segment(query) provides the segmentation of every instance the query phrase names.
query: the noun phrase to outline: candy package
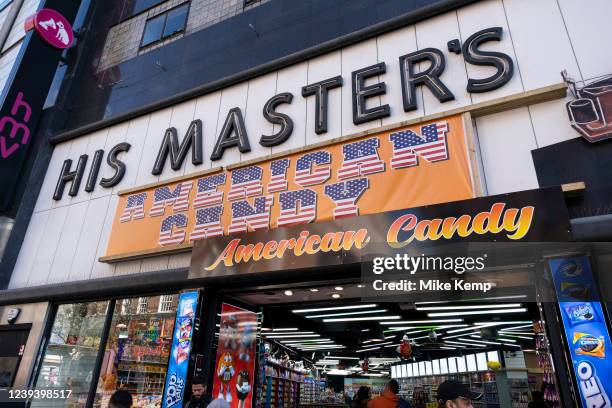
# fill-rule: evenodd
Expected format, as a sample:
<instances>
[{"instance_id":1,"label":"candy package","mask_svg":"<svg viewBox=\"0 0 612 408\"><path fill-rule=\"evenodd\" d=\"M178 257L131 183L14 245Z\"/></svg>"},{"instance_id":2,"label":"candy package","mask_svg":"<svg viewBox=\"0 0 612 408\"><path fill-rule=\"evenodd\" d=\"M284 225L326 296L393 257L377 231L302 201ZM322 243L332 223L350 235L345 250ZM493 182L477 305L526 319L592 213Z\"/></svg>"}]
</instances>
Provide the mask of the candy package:
<instances>
[{"instance_id":1,"label":"candy package","mask_svg":"<svg viewBox=\"0 0 612 408\"><path fill-rule=\"evenodd\" d=\"M570 302L561 304L565 312L569 322L571 326L587 323L598 322L600 321L592 304L588 302L581 303Z\"/></svg>"},{"instance_id":2,"label":"candy package","mask_svg":"<svg viewBox=\"0 0 612 408\"><path fill-rule=\"evenodd\" d=\"M574 332L573 341L573 345L578 346L575 350L576 355L584 355L601 358L605 358L605 341L603 336L597 337L587 333L578 332Z\"/></svg>"}]
</instances>

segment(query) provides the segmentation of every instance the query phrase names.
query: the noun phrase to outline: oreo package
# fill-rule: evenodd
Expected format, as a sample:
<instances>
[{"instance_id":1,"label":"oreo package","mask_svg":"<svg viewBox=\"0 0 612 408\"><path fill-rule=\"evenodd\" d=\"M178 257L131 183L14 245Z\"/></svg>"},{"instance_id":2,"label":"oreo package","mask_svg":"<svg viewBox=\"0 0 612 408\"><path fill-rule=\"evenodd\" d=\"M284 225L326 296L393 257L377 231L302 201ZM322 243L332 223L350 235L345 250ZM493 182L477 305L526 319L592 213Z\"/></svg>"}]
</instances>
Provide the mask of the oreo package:
<instances>
[{"instance_id":1,"label":"oreo package","mask_svg":"<svg viewBox=\"0 0 612 408\"><path fill-rule=\"evenodd\" d=\"M569 322L571 326L579 325L580 324L596 322L600 321L593 306L590 302L579 303L575 302L569 303L563 303L562 306L565 312Z\"/></svg>"},{"instance_id":2,"label":"oreo package","mask_svg":"<svg viewBox=\"0 0 612 408\"><path fill-rule=\"evenodd\" d=\"M605 358L605 341L603 336L599 336L597 337L588 333L574 332L573 343L577 347L575 350L576 355L584 355L601 358Z\"/></svg>"}]
</instances>

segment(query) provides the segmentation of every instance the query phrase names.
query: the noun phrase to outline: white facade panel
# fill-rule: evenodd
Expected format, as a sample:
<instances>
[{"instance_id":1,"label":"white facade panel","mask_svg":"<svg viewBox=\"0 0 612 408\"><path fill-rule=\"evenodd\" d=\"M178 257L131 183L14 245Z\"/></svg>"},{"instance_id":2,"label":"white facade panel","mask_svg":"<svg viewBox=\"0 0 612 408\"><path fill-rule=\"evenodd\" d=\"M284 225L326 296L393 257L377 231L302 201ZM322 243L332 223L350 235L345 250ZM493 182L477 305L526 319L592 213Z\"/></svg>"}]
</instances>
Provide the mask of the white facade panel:
<instances>
[{"instance_id":1,"label":"white facade panel","mask_svg":"<svg viewBox=\"0 0 612 408\"><path fill-rule=\"evenodd\" d=\"M144 148L139 161L138 172L135 185L141 185L156 182L160 179L160 176L154 175L151 172L162 140L166 130L169 126L172 113L172 108L167 108L150 115L150 120L144 140ZM165 164L169 167L169 162Z\"/></svg>"},{"instance_id":2,"label":"white facade panel","mask_svg":"<svg viewBox=\"0 0 612 408\"><path fill-rule=\"evenodd\" d=\"M558 0L573 49L576 55L583 79L587 80L612 73L612 49L609 45L609 40L612 36L612 26L608 20L612 12L612 3L608 0L592 0L587 2L571 0Z\"/></svg>"},{"instance_id":3,"label":"white facade panel","mask_svg":"<svg viewBox=\"0 0 612 408\"><path fill-rule=\"evenodd\" d=\"M273 125L263 117L262 113L265 103L272 97L277 94L276 88L277 78L276 72L249 81L249 85L246 111L244 115L245 124L247 131L252 128L253 132L248 134L251 141L251 152L242 154L240 159L245 160L257 157L265 156L272 153L272 148L263 146L257 143L262 134L271 135L276 132ZM215 134L212 132L205 134L205 139L212 139L214 144ZM205 152L206 155L210 156L210 152Z\"/></svg>"},{"instance_id":4,"label":"white facade panel","mask_svg":"<svg viewBox=\"0 0 612 408\"><path fill-rule=\"evenodd\" d=\"M272 147L272 153L277 153L301 147L306 144L306 135L307 121L306 106L307 102L305 98L301 97L301 90L302 86L308 83L308 63L304 62L293 66L279 72L277 80L277 93L289 92L293 94L293 100L291 104L283 104L278 106L277 112L286 114L293 119L293 132L290 138L285 142L277 146ZM251 139L252 145L259 143L259 131ZM280 125L274 125L274 134L280 131Z\"/></svg>"},{"instance_id":5,"label":"white facade panel","mask_svg":"<svg viewBox=\"0 0 612 408\"><path fill-rule=\"evenodd\" d=\"M537 147L528 109L525 107L483 117L476 119L476 127L481 151L487 189L489 195L499 194L537 188L538 186L535 170L530 151Z\"/></svg>"},{"instance_id":6,"label":"white facade panel","mask_svg":"<svg viewBox=\"0 0 612 408\"><path fill-rule=\"evenodd\" d=\"M382 78L386 85L386 94L381 97L382 103L390 106L391 112L391 116L382 120L383 125L395 123L400 121L407 120L424 115L424 110L422 100L422 90L417 89L417 99L418 109L408 112L404 112L403 107L403 101L401 83L401 72L399 62L399 57L408 54L417 50L415 27L416 26L412 25L378 37L377 41L378 51L378 62L386 62L386 74Z\"/></svg>"},{"instance_id":7,"label":"white facade panel","mask_svg":"<svg viewBox=\"0 0 612 408\"><path fill-rule=\"evenodd\" d=\"M353 98L351 80L352 72L378 63L377 53L377 39L375 38L342 49L342 76L345 82L342 88L342 131L344 135L358 132L370 128L381 126L381 120L377 120L362 124L356 125L353 122ZM368 99L366 106L369 108L380 105L380 97L374 97ZM379 80L376 76L365 81L367 86L375 83ZM390 62L386 61L387 65Z\"/></svg>"},{"instance_id":8,"label":"white facade panel","mask_svg":"<svg viewBox=\"0 0 612 408\"><path fill-rule=\"evenodd\" d=\"M343 134L342 129L342 92L341 88L330 89L328 95L328 109L327 113L328 123L328 132L318 135L315 132L315 96L308 97L306 101L307 107L307 113L306 144L308 145L339 137ZM341 51L335 51L313 59L308 62L308 84L319 82L339 75L341 71ZM344 86L348 85L345 77L344 82ZM298 94L293 97L301 97Z\"/></svg>"},{"instance_id":9,"label":"white facade panel","mask_svg":"<svg viewBox=\"0 0 612 408\"><path fill-rule=\"evenodd\" d=\"M104 227L111 200L110 194L108 196L90 200L87 211L80 233L78 242L74 250L74 258L70 268L70 280L74 280L89 279L91 275L96 258L98 248L103 238Z\"/></svg>"},{"instance_id":10,"label":"white facade panel","mask_svg":"<svg viewBox=\"0 0 612 408\"><path fill-rule=\"evenodd\" d=\"M249 83L248 82L244 82L222 90L221 93L221 99L219 113L215 135L219 135L220 132L227 118L229 111L234 108L240 108L243 115L246 109ZM242 161L241 160L241 154L237 147L226 149L221 159L214 162L212 166L225 166ZM214 148L214 141L216 137L212 139L211 149L207 155L210 156ZM255 143L254 139L249 142Z\"/></svg>"},{"instance_id":11,"label":"white facade panel","mask_svg":"<svg viewBox=\"0 0 612 408\"><path fill-rule=\"evenodd\" d=\"M446 61L446 66L444 72L440 78L453 94L455 98L454 100L441 104L435 96L425 87L420 87L423 94L424 114L430 114L455 108L456 107L468 105L471 103L471 95L466 91L467 79L466 66L462 55L458 55L447 51L447 42L454 39L460 39L460 33L458 23L457 12L452 11L416 24L416 33L418 49L422 49L432 47L441 50L444 54ZM426 69L428 64L422 62L420 69Z\"/></svg>"},{"instance_id":12,"label":"white facade panel","mask_svg":"<svg viewBox=\"0 0 612 408\"><path fill-rule=\"evenodd\" d=\"M553 0L540 0L536 1L522 0L504 0L504 5L515 50L525 90L533 89L557 83L561 80L560 72L565 69L574 78L581 79L580 73L557 1Z\"/></svg>"},{"instance_id":13,"label":"white facade panel","mask_svg":"<svg viewBox=\"0 0 612 408\"><path fill-rule=\"evenodd\" d=\"M466 40L469 36L481 30L492 27L502 27L502 39L498 42L494 41L483 43L480 49L487 51L493 51L502 52L511 57L514 63L515 72L511 80L502 87L490 92L476 94L472 94L472 102L477 103L521 92L524 91L521 76L520 67L517 62L512 41L512 35L508 27L507 20L503 4L501 0L486 0L473 3L458 10L459 29L462 34L462 42ZM470 78L478 79L483 78L487 78L495 73L495 68L467 64L467 72Z\"/></svg>"},{"instance_id":14,"label":"white facade panel","mask_svg":"<svg viewBox=\"0 0 612 408\"><path fill-rule=\"evenodd\" d=\"M50 268L50 273L45 283L58 283L73 280L70 275L71 271L71 266L74 260L75 254L75 249L78 245L80 241L82 228L86 221L85 219L90 200L76 203L67 207L67 212L66 219L62 227L58 242L58 246ZM83 239L88 239L84 236Z\"/></svg>"}]
</instances>

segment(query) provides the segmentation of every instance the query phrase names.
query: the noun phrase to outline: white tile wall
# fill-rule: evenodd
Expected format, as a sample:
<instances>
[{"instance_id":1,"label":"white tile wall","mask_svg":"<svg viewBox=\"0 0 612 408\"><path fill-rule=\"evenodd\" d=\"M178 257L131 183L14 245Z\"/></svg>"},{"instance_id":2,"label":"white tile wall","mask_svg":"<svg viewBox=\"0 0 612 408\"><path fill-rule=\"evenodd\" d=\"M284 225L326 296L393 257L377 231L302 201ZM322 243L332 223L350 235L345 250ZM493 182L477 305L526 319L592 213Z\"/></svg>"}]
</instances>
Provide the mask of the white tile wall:
<instances>
[{"instance_id":1,"label":"white tile wall","mask_svg":"<svg viewBox=\"0 0 612 408\"><path fill-rule=\"evenodd\" d=\"M576 78L586 80L612 72L612 51L607 42L612 32L606 16L612 15L612 3L608 0L591 0L587 3L573 0L484 0L456 10L266 75L56 146L47 174L10 283L11 288L55 282L105 277L169 268L188 267L190 254L181 254L111 265L101 263L96 260L104 254L118 200L116 194L119 190L190 173L196 170L248 160L281 151L415 117L528 90L560 82L559 70L566 69ZM563 99L478 118L475 123L488 195L538 187L530 150L578 137L568 124ZM70 158L76 163L79 155L103 147L107 153L119 141L128 141L133 148L121 157L128 165L124 180L111 190L99 187L91 194L80 193L75 199L66 195L58 203L51 199L63 160ZM462 57L448 52L445 44L456 37L464 40L475 31L492 26L501 26L504 30L502 42L486 44L483 48L502 51L512 56L515 63L515 75L510 83L491 93L470 95L464 90L468 76L476 78L491 75L492 69L465 64ZM429 46L440 48L445 53L447 66L442 78L455 95L457 100L443 104L438 103L428 90L418 90L419 111L403 113L398 70L398 56ZM387 83L388 94L370 102L390 104L393 117L357 126L352 123L351 71L380 62L387 63L387 74L379 78ZM171 125L177 127L181 138L193 117L203 120L204 146L204 164L195 168L188 159L182 169L173 172L168 162L161 177L150 174L165 129ZM294 133L288 143L271 149L258 146L260 134L273 132L275 128L261 116L262 107L271 95L285 91L294 93L294 102L279 109L290 114L295 122ZM209 158L218 132L230 108L237 106L242 109L253 152L241 155L237 149L226 150L223 160L211 163ZM314 98L302 99L300 87L341 74L344 78L344 87L330 91L329 116L329 133L322 135L314 134ZM112 172L103 165L100 176L108 176Z\"/></svg>"}]
</instances>

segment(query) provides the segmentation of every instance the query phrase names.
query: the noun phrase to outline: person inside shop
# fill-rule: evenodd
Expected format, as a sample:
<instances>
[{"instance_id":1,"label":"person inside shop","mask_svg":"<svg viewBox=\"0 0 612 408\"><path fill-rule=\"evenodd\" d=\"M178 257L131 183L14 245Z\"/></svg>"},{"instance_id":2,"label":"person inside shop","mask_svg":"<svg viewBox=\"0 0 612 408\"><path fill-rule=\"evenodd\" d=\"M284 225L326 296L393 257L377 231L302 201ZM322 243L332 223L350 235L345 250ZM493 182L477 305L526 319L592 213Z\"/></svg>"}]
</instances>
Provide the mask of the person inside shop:
<instances>
[{"instance_id":1,"label":"person inside shop","mask_svg":"<svg viewBox=\"0 0 612 408\"><path fill-rule=\"evenodd\" d=\"M482 393L475 392L470 390L468 385L454 380L447 380L440 384L437 391L437 399L439 404L439 408L472 408L473 406L472 402L480 400L482 397Z\"/></svg>"},{"instance_id":2,"label":"person inside shop","mask_svg":"<svg viewBox=\"0 0 612 408\"><path fill-rule=\"evenodd\" d=\"M371 399L371 391L369 387L365 386L361 386L358 391L356 396L351 404L351 408L367 408L368 404Z\"/></svg>"},{"instance_id":3,"label":"person inside shop","mask_svg":"<svg viewBox=\"0 0 612 408\"><path fill-rule=\"evenodd\" d=\"M207 385L202 377L194 377L191 383L191 387L192 393L191 398L185 406L185 408L205 408L211 403L212 397L207 394Z\"/></svg>"},{"instance_id":4,"label":"person inside shop","mask_svg":"<svg viewBox=\"0 0 612 408\"><path fill-rule=\"evenodd\" d=\"M410 404L405 400L399 397L398 395L400 388L399 383L395 379L391 379L387 384L381 396L379 396L371 400L367 404L367 408L412 408Z\"/></svg>"},{"instance_id":5,"label":"person inside shop","mask_svg":"<svg viewBox=\"0 0 612 408\"><path fill-rule=\"evenodd\" d=\"M112 395L109 401L108 408L131 408L133 402L131 394L125 390L116 390Z\"/></svg>"},{"instance_id":6,"label":"person inside shop","mask_svg":"<svg viewBox=\"0 0 612 408\"><path fill-rule=\"evenodd\" d=\"M544 408L547 406L546 405L543 392L539 391L533 391L532 394L532 399L528 404L528 408Z\"/></svg>"}]
</instances>

